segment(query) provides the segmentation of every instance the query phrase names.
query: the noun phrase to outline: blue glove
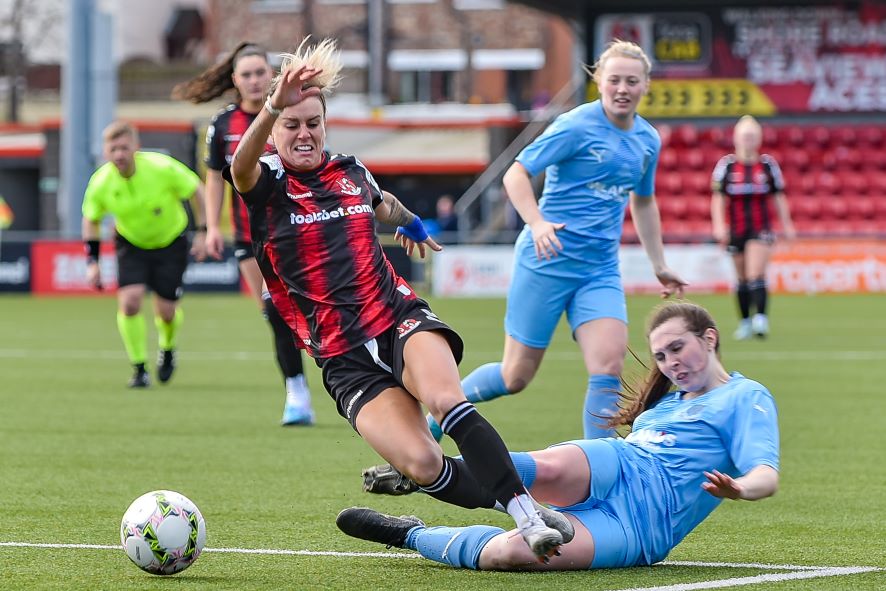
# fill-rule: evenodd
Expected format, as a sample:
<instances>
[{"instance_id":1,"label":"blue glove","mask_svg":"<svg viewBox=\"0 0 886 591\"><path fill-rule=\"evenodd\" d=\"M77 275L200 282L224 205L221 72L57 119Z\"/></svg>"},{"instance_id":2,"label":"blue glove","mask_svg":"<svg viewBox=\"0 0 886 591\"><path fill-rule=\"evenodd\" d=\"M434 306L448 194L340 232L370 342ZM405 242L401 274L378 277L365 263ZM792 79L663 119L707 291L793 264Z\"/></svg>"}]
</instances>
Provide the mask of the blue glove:
<instances>
[{"instance_id":1,"label":"blue glove","mask_svg":"<svg viewBox=\"0 0 886 591\"><path fill-rule=\"evenodd\" d=\"M412 221L406 226L398 226L397 231L402 235L417 243L421 243L428 239L429 236L419 216L416 215Z\"/></svg>"}]
</instances>

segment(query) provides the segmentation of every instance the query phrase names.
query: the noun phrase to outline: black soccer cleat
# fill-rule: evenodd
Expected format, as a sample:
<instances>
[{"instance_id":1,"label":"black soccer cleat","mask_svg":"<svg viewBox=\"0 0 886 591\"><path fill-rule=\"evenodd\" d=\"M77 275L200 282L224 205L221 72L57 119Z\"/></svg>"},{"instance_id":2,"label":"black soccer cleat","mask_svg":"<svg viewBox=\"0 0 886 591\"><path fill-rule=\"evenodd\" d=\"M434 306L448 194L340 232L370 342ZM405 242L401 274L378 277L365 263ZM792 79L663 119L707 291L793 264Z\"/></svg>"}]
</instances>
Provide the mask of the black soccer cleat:
<instances>
[{"instance_id":1,"label":"black soccer cleat","mask_svg":"<svg viewBox=\"0 0 886 591\"><path fill-rule=\"evenodd\" d=\"M370 493L396 496L407 495L416 492L420 489L419 485L409 478L402 474L389 464L383 464L368 468L363 470L362 474L363 478L363 490Z\"/></svg>"},{"instance_id":2,"label":"black soccer cleat","mask_svg":"<svg viewBox=\"0 0 886 591\"><path fill-rule=\"evenodd\" d=\"M169 381L176 367L175 358L175 352L173 348L168 350L161 350L158 352L157 371L157 377L160 383L165 383Z\"/></svg>"},{"instance_id":3,"label":"black soccer cleat","mask_svg":"<svg viewBox=\"0 0 886 591\"><path fill-rule=\"evenodd\" d=\"M403 516L397 517L384 514L369 508L361 507L351 507L341 511L336 518L336 524L343 533L356 538L384 544L388 547L403 548L409 531L415 527L425 527L425 523L415 516Z\"/></svg>"},{"instance_id":4,"label":"black soccer cleat","mask_svg":"<svg viewBox=\"0 0 886 591\"><path fill-rule=\"evenodd\" d=\"M136 367L136 368L132 377L129 381L127 385L130 388L148 388L151 384L150 376L143 367Z\"/></svg>"}]
</instances>

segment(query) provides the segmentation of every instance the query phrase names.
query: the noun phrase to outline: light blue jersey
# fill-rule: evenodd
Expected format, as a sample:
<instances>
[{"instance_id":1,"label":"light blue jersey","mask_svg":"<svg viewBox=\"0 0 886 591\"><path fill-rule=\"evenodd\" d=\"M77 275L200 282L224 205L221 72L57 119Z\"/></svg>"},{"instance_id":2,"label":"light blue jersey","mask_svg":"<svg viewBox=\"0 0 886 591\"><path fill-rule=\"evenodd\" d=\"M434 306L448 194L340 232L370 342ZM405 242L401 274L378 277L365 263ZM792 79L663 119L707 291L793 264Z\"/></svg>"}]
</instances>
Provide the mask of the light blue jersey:
<instances>
[{"instance_id":1,"label":"light blue jersey","mask_svg":"<svg viewBox=\"0 0 886 591\"><path fill-rule=\"evenodd\" d=\"M594 101L580 106L560 116L535 140L518 155L517 159L533 177L545 170L545 183L539 206L545 220L566 225L557 235L564 247L558 261L537 260L530 231L525 227L517 242L516 256L532 258L530 265L539 266L562 263L563 257L586 267L589 261L600 262L601 254L617 260L617 249L630 193L635 192L639 196L652 196L661 143L658 132L642 117L636 115L632 129L625 131L614 126L606 117L600 102Z\"/></svg>"},{"instance_id":2,"label":"light blue jersey","mask_svg":"<svg viewBox=\"0 0 886 591\"><path fill-rule=\"evenodd\" d=\"M694 399L684 400L681 391L669 394L635 420L632 433L623 440L612 440L614 444L628 448L624 457L630 464L632 452L650 457L667 485L662 491L667 501L666 522L645 532L646 539L643 544L655 556L663 556L714 510L722 500L703 490L701 486L706 480L702 472L716 470L734 477L742 476L756 466L765 465L779 469L779 436L774 398L764 386L735 372L729 382Z\"/></svg>"}]
</instances>

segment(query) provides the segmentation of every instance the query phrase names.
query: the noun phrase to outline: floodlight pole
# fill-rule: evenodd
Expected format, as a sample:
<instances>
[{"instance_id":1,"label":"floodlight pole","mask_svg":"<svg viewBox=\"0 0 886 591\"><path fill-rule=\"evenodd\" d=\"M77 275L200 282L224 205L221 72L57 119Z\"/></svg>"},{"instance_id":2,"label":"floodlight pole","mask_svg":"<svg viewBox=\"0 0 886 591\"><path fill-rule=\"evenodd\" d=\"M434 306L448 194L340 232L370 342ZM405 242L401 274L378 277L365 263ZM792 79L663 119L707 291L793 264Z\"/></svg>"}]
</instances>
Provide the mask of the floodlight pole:
<instances>
[{"instance_id":1,"label":"floodlight pole","mask_svg":"<svg viewBox=\"0 0 886 591\"><path fill-rule=\"evenodd\" d=\"M67 60L63 67L62 86L63 111L60 133L61 150L60 175L57 210L61 235L69 238L79 236L82 198L90 176L101 153L101 130L113 119L116 102L116 77L112 47L112 22L109 13L95 9L96 0L69 0L67 20Z\"/></svg>"}]
</instances>

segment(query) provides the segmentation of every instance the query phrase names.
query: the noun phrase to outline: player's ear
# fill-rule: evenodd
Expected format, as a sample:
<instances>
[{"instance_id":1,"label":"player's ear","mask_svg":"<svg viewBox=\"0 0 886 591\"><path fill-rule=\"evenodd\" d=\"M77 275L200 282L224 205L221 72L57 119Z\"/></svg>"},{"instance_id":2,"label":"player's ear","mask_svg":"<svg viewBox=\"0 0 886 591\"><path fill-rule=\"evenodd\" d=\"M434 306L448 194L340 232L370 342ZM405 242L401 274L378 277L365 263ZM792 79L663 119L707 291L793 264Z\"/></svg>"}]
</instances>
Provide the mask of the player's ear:
<instances>
[{"instance_id":1,"label":"player's ear","mask_svg":"<svg viewBox=\"0 0 886 591\"><path fill-rule=\"evenodd\" d=\"M717 345L719 337L718 331L714 328L707 328L703 334L703 338L708 346L709 350L713 351L716 350Z\"/></svg>"}]
</instances>

